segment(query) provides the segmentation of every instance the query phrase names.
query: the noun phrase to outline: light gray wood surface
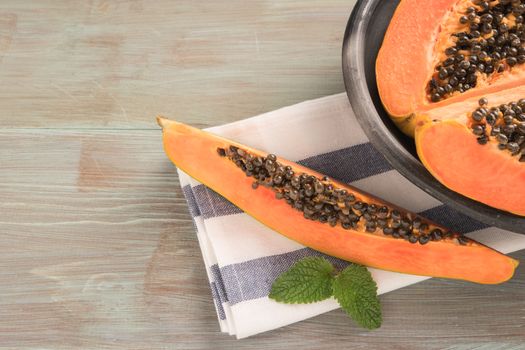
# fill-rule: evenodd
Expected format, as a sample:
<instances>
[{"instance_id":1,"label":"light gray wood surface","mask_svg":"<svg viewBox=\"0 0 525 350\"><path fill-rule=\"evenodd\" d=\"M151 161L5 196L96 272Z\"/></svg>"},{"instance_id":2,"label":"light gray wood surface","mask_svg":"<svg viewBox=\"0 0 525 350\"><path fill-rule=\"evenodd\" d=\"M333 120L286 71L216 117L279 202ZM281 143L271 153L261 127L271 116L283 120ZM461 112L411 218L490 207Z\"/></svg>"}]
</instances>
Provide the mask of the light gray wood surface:
<instances>
[{"instance_id":1,"label":"light gray wood surface","mask_svg":"<svg viewBox=\"0 0 525 350\"><path fill-rule=\"evenodd\" d=\"M194 229L173 168L162 152L160 133L152 117L161 113L201 127L222 124L307 99L344 91L340 70L340 46L346 22L353 0L251 1L139 1L24 1L4 0L0 2L0 253L0 349L51 349L335 349L525 349L525 271L521 267L512 281L500 286L481 286L460 282L435 279L381 296L385 324L373 333L357 328L340 310L241 341L220 333ZM512 255L525 261L525 251Z\"/></svg>"}]
</instances>

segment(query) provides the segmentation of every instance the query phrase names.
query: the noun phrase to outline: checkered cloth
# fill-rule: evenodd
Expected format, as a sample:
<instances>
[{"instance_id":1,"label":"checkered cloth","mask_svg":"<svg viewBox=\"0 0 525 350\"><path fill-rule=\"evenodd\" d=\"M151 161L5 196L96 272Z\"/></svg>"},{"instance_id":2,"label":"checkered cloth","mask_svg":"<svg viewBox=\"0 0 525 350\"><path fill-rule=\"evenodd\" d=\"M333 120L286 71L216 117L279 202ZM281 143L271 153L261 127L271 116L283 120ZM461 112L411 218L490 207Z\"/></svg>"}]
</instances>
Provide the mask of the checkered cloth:
<instances>
[{"instance_id":1,"label":"checkered cloth","mask_svg":"<svg viewBox=\"0 0 525 350\"><path fill-rule=\"evenodd\" d=\"M212 132L267 152L277 154L375 195L474 238L505 253L525 249L525 236L490 227L474 220L441 203L402 177L371 145L356 120L345 95L340 94L305 102L234 123L208 129ZM286 270L296 261L306 256L321 254L288 239L264 226L216 193L179 171L181 184L194 221L209 280L221 330L241 338L287 325L338 308L337 303L332 299L308 305L288 305L275 302L267 297L273 282L278 275ZM407 275L374 269L370 269L381 294L424 280L426 277ZM329 257L331 261L340 267L346 266L347 262Z\"/></svg>"}]
</instances>

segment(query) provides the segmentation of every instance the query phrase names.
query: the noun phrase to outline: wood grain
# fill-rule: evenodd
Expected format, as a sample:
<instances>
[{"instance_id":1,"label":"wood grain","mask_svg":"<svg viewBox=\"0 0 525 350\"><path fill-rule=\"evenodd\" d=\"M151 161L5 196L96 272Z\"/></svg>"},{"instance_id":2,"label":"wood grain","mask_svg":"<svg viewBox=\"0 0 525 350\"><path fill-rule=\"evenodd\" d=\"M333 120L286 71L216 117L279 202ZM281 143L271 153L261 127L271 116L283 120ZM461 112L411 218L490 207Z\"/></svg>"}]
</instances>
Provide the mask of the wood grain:
<instances>
[{"instance_id":1,"label":"wood grain","mask_svg":"<svg viewBox=\"0 0 525 350\"><path fill-rule=\"evenodd\" d=\"M358 328L340 310L241 341L220 333L198 244L174 168L163 155L159 130L154 126L153 116L162 112L198 126L217 125L302 100L343 91L340 69L340 42L352 1L154 1L47 1L31 2L3 0L0 4L0 241L0 349L287 349L291 348L314 349L525 349L525 271L520 267L514 280L501 286L483 286L435 279L381 296L385 322L381 329L369 333ZM512 255L525 261L525 251Z\"/></svg>"},{"instance_id":2,"label":"wood grain","mask_svg":"<svg viewBox=\"0 0 525 350\"><path fill-rule=\"evenodd\" d=\"M204 2L191 0L161 1L150 2L141 0L123 1L88 0L27 2L16 0L3 0L0 4L0 56L2 67L0 71L0 104L10 107L0 122L3 127L116 128L153 128L152 114L177 115L194 124L203 125L203 121L212 120L217 124L233 121L300 101L343 91L340 63L342 36L354 0L290 1L221 0Z\"/></svg>"}]
</instances>

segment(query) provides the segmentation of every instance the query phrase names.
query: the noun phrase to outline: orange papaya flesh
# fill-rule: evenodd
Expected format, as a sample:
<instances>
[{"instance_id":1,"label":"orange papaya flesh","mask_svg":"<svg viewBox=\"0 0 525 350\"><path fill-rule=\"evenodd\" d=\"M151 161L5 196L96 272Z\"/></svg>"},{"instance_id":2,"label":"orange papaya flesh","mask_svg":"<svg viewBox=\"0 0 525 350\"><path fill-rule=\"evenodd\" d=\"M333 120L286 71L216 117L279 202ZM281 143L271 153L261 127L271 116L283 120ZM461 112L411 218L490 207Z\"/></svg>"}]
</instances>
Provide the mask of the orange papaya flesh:
<instances>
[{"instance_id":1,"label":"orange papaya flesh","mask_svg":"<svg viewBox=\"0 0 525 350\"><path fill-rule=\"evenodd\" d=\"M476 76L476 84L463 92L455 90L445 94L438 102L433 102L429 87L430 82L434 77L440 86L444 86L454 74L449 75L444 79L439 79L439 69L447 58L456 56L446 54L447 48L457 48L457 53L464 56L463 61L470 61L471 56L476 56L471 49L480 40L488 40L494 34L484 34L476 38L470 38L469 45L462 47L454 47L458 42L457 33L464 32L470 35L473 31L468 28L471 23L461 24L459 19L467 14L467 9L472 6L479 14L474 22L479 24L482 15L481 7L468 0L428 0L423 3L417 0L402 0L396 10L386 33L376 61L376 71L378 90L385 109L395 121L410 118L426 110L440 107L491 92L504 90L521 85L525 82L525 66L523 61L511 67L505 59L495 60L490 56L476 62L485 65L502 65L503 69L500 73L496 68L491 74L477 70L467 74ZM507 34L515 30L516 22L513 14L508 14L503 21L509 27ZM458 68L461 61L457 61L451 68ZM511 39L501 45L511 46ZM499 1L493 1L490 6L498 5Z\"/></svg>"},{"instance_id":2,"label":"orange papaya flesh","mask_svg":"<svg viewBox=\"0 0 525 350\"><path fill-rule=\"evenodd\" d=\"M396 120L408 118L427 100L426 87L430 78L433 63L430 59L439 23L435 18L443 18L457 0L426 0L424 6L417 0L402 0L396 10L386 33L376 61L376 71L378 90L386 111Z\"/></svg>"},{"instance_id":3,"label":"orange papaya flesh","mask_svg":"<svg viewBox=\"0 0 525 350\"><path fill-rule=\"evenodd\" d=\"M441 183L459 193L486 204L525 217L523 205L512 194L524 193L525 183L522 173L525 166L525 144L522 139L525 134L525 115L520 106L513 121L504 122L503 109L494 125L490 125L485 115L480 121L472 118L481 98L488 98L489 105L483 106L487 111L500 105L515 102L525 97L525 42L525 27L522 16L518 18L518 13L524 13L516 2L498 0L487 2L489 8L483 8L482 2L466 0L431 0L423 4L416 0L402 0L396 10L386 34L376 62L377 83L382 103L396 125L406 134L414 138L420 159L427 168ZM474 129L482 127L486 129L486 133L473 135ZM514 131L505 130L505 123L516 125ZM498 133L504 134L503 143L499 145ZM451 127L451 120L464 127ZM442 152L446 149L464 158ZM487 23L490 27L496 31L484 30ZM498 146L501 154L495 155ZM437 90L443 94L436 97ZM504 150L507 143L509 151Z\"/></svg>"},{"instance_id":4,"label":"orange papaya flesh","mask_svg":"<svg viewBox=\"0 0 525 350\"><path fill-rule=\"evenodd\" d=\"M453 233L438 225L356 189L333 180L300 165L177 122L159 118L159 123L162 127L165 152L177 167L226 198L245 212L272 229L291 239L321 252L346 260L381 269L411 274L458 279L487 284L501 283L511 278L517 265L517 261L466 237ZM361 215L355 225L343 227L344 221L330 223L321 222L319 217L295 208L284 199L291 199L292 180L280 187L273 182L281 171L291 171L301 180L301 173L314 191L320 182L323 190L311 197L316 204L324 200L324 206L339 207L339 213ZM394 221L404 224L409 219L411 233L405 234L405 239L399 236L399 228L394 230L399 238L395 238L393 232L386 234L378 227L371 230L363 213L347 205L352 195L354 204L359 201L375 208L373 218L378 218L386 207L385 220L387 227L392 227ZM269 158L278 170L267 171L265 179L247 176L246 164L256 158L261 160L266 168ZM344 194L344 202L337 202L336 196ZM416 237L415 243L411 243L409 236ZM436 236L432 234L437 228L440 234ZM307 187L303 183L301 190L306 192ZM414 228L416 221L421 233ZM420 242L422 236L427 237Z\"/></svg>"},{"instance_id":5,"label":"orange papaya flesh","mask_svg":"<svg viewBox=\"0 0 525 350\"><path fill-rule=\"evenodd\" d=\"M482 146L478 143L477 138L470 129L454 120L445 121L425 123L416 134L416 140L417 150L421 160L438 180L454 190L459 191L465 196L476 199L489 205L522 215L525 213L525 186L510 186L514 184L525 184L525 167L516 158L508 162L509 155L499 149L494 141ZM483 162L471 155L479 153L479 148L483 148Z\"/></svg>"}]
</instances>

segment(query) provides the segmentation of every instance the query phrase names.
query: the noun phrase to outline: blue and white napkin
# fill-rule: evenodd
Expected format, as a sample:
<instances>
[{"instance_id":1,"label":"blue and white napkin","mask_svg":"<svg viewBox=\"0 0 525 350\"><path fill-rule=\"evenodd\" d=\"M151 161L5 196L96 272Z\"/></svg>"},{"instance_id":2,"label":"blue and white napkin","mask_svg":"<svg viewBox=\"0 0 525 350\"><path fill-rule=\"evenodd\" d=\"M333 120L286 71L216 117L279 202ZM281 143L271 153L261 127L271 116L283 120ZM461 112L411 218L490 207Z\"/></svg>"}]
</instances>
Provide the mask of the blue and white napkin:
<instances>
[{"instance_id":1,"label":"blue and white napkin","mask_svg":"<svg viewBox=\"0 0 525 350\"><path fill-rule=\"evenodd\" d=\"M525 249L525 236L487 226L455 211L422 191L394 170L369 142L356 120L345 93L305 102L237 122L209 129L209 131L262 150L292 160L389 201L472 237L504 253ZM267 297L274 279L300 258L318 253L284 237L253 219L216 193L179 171L181 185L195 223L197 233L213 295L221 330L240 339L306 319L337 308L338 304L333 300L306 305L288 305L275 302ZM379 287L379 293L385 293L426 279L426 277L401 274L374 269L370 270ZM330 258L340 266L344 266L347 262Z\"/></svg>"}]
</instances>

